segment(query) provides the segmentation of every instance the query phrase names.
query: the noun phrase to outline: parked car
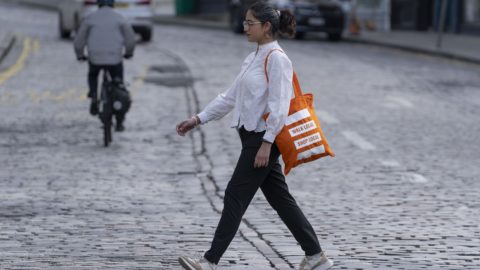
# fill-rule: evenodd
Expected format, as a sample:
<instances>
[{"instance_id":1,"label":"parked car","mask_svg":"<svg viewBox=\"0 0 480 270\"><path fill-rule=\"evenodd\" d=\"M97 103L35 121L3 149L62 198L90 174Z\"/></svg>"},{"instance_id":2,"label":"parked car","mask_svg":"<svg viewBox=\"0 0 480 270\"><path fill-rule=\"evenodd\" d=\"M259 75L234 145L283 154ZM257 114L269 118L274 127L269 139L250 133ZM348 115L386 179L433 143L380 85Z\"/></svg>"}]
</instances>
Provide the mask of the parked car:
<instances>
[{"instance_id":1,"label":"parked car","mask_svg":"<svg viewBox=\"0 0 480 270\"><path fill-rule=\"evenodd\" d=\"M297 24L297 32L295 38L302 39L307 32L323 32L327 34L329 40L336 41L340 40L345 26L345 14L339 1L331 0L271 0L269 1L276 9L289 9L295 16ZM230 0L230 21L231 29L236 33L243 33L243 27L242 23L245 18L245 13L249 6L257 1L267 1L269 0Z\"/></svg>"},{"instance_id":2,"label":"parked car","mask_svg":"<svg viewBox=\"0 0 480 270\"><path fill-rule=\"evenodd\" d=\"M153 8L151 0L115 0L115 10L124 16L130 21L135 32L139 34L143 41L150 41L152 37L153 24L151 20L153 16ZM97 2L96 0L60 0L58 5L59 17L59 33L61 38L69 38L72 32L76 31L79 27L83 19L91 13L98 9Z\"/></svg>"}]
</instances>

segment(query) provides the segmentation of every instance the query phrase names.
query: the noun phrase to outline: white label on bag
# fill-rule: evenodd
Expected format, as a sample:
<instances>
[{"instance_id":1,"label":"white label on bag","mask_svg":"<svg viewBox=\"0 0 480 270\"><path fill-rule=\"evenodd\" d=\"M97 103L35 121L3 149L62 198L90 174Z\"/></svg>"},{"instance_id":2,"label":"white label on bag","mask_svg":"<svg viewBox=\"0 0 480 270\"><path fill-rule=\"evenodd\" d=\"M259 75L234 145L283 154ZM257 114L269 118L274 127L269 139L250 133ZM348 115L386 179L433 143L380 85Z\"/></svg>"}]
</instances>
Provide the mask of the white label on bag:
<instances>
[{"instance_id":1,"label":"white label on bag","mask_svg":"<svg viewBox=\"0 0 480 270\"><path fill-rule=\"evenodd\" d=\"M299 125L292 127L294 128L289 129L289 134L290 132L291 137L294 137L305 133L312 130L316 129L317 127L314 121L313 120L306 123Z\"/></svg>"},{"instance_id":2,"label":"white label on bag","mask_svg":"<svg viewBox=\"0 0 480 270\"><path fill-rule=\"evenodd\" d=\"M308 118L311 116L309 110L307 109L303 109L287 117L285 125L289 125L299 121L303 119Z\"/></svg>"},{"instance_id":3,"label":"white label on bag","mask_svg":"<svg viewBox=\"0 0 480 270\"><path fill-rule=\"evenodd\" d=\"M325 153L325 149L323 145L320 145L320 146L307 150L298 154L297 156L297 160L300 160L308 158L314 155L316 155L320 154Z\"/></svg>"},{"instance_id":4,"label":"white label on bag","mask_svg":"<svg viewBox=\"0 0 480 270\"><path fill-rule=\"evenodd\" d=\"M308 146L320 141L321 141L321 137L319 133L315 133L315 134L309 136L295 141L295 146L297 150Z\"/></svg>"}]
</instances>

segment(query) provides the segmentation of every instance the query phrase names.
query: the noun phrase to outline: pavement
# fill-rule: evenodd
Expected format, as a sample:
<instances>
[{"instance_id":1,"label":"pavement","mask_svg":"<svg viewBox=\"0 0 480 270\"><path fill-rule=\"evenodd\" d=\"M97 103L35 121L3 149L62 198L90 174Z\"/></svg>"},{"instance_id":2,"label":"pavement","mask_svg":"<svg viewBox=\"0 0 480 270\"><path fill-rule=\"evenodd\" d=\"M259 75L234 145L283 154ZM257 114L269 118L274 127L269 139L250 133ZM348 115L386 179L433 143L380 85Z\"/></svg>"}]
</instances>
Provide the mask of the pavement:
<instances>
[{"instance_id":1,"label":"pavement","mask_svg":"<svg viewBox=\"0 0 480 270\"><path fill-rule=\"evenodd\" d=\"M221 31L188 27L155 25L154 42L139 44L133 60L124 63L134 102L127 119L127 132L115 135L111 148L102 148L99 120L88 116L85 83L86 65L75 61L70 41L60 40L56 32L56 14L50 11L0 5L0 25L21 32L26 42L16 42L8 58L20 55L20 44L30 44L31 50L18 72L0 87L0 126L0 269L179 269L178 255L196 255L208 248L221 211L224 191L235 165L240 149L238 134L228 127L231 118L227 117L198 128L186 137L176 136L174 127L177 122L203 108L233 81L245 56L256 48L243 36ZM336 264L333 269L480 270L480 207L478 197L480 171L476 162L480 154L478 116L480 108L480 66L462 62L347 42L318 42L313 38L304 42L283 39L280 43L294 63L305 91L313 92L324 130L337 156L299 167L288 176L289 187L317 232L323 247ZM285 226L259 192L246 213L238 234L222 260L219 269L239 270L244 269L295 269L302 257L302 251Z\"/></svg>"},{"instance_id":2,"label":"pavement","mask_svg":"<svg viewBox=\"0 0 480 270\"><path fill-rule=\"evenodd\" d=\"M405 50L409 51L454 59L480 64L480 37L458 34L443 34L441 48L437 47L437 42L438 34L434 32L395 31L388 32L363 32L357 36L347 36L345 40L352 42L358 42Z\"/></svg>"}]
</instances>

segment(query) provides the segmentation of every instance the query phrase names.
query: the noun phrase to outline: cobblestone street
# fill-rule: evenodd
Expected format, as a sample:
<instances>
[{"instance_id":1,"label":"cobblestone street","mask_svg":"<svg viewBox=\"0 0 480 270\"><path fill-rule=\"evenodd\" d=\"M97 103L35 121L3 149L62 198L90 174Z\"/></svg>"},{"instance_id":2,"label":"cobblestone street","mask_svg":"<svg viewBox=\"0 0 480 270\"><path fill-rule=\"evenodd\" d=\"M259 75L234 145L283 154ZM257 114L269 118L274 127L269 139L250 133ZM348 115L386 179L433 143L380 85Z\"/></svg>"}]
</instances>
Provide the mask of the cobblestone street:
<instances>
[{"instance_id":1,"label":"cobblestone street","mask_svg":"<svg viewBox=\"0 0 480 270\"><path fill-rule=\"evenodd\" d=\"M111 147L103 148L101 122L89 115L86 84L87 64L76 62L71 41L61 41L57 36L56 12L0 2L0 25L18 35L15 45L0 65L0 74L13 74L0 83L0 179L0 269L182 269L177 260L179 255L201 255L208 249L223 206L223 194L240 152L240 141L235 129L229 128L230 116L197 128L187 137L176 135L175 124L201 110L232 83L244 59L256 47L243 36L220 30L156 25L153 42L138 44L134 58L125 62L125 75L134 99L124 133L115 133ZM480 168L480 145L477 138L480 133L480 66L466 63L360 44L341 42L333 43L314 35L305 41L279 40L290 57L305 92L313 92L321 124L337 157L323 159L294 169L287 177L290 189L317 232L322 247L335 262L333 269L480 269ZM238 233L219 265L219 269L297 269L304 254L281 220L259 191L246 213Z\"/></svg>"}]
</instances>

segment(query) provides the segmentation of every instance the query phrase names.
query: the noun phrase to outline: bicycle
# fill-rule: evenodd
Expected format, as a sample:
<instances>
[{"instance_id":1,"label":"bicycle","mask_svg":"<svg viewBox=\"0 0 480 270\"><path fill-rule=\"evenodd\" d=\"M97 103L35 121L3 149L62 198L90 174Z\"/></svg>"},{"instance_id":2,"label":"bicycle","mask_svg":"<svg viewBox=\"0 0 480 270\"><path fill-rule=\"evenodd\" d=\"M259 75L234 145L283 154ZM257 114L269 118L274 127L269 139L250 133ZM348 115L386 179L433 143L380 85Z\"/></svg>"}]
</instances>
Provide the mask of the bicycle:
<instances>
[{"instance_id":1,"label":"bicycle","mask_svg":"<svg viewBox=\"0 0 480 270\"><path fill-rule=\"evenodd\" d=\"M113 140L112 136L113 116L117 115L117 121L126 114L130 107L131 101L130 95L121 78L113 78L110 72L107 68L101 68L100 72L103 72L103 79L101 83L100 99L96 101L98 114L99 118L103 125L103 135L104 146L108 147ZM88 61L88 57L84 56L77 59L80 61ZM129 59L132 57L125 54L124 59Z\"/></svg>"},{"instance_id":2,"label":"bicycle","mask_svg":"<svg viewBox=\"0 0 480 270\"><path fill-rule=\"evenodd\" d=\"M107 70L103 69L103 80L101 86L100 99L98 102L99 106L98 111L98 115L100 119L103 124L104 144L107 148L112 141L112 129L113 107L113 84L111 76Z\"/></svg>"}]
</instances>

